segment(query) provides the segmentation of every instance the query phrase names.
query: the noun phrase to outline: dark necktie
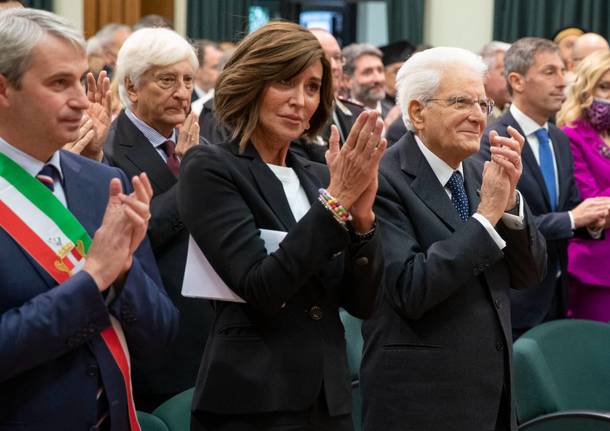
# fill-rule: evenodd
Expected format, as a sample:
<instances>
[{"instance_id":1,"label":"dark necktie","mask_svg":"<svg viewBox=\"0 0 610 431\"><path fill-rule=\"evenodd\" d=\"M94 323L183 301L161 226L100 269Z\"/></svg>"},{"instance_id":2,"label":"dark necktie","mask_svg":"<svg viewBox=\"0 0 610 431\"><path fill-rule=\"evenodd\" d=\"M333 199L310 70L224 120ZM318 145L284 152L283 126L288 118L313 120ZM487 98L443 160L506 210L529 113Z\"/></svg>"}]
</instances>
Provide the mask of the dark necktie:
<instances>
[{"instance_id":1,"label":"dark necktie","mask_svg":"<svg viewBox=\"0 0 610 431\"><path fill-rule=\"evenodd\" d=\"M54 190L54 180L60 176L56 168L52 164L47 164L42 168L36 176L36 178L48 188L52 193Z\"/></svg>"},{"instance_id":2,"label":"dark necktie","mask_svg":"<svg viewBox=\"0 0 610 431\"><path fill-rule=\"evenodd\" d=\"M557 202L557 195L553 156L551 151L547 129L541 128L534 132L539 142L539 162L540 168L550 200L550 207L553 212L555 210Z\"/></svg>"},{"instance_id":3,"label":"dark necktie","mask_svg":"<svg viewBox=\"0 0 610 431\"><path fill-rule=\"evenodd\" d=\"M170 170L175 177L178 177L180 165L180 161L175 153L175 149L176 143L170 140L166 140L161 147L165 152L167 157L167 165Z\"/></svg>"},{"instance_id":4,"label":"dark necktie","mask_svg":"<svg viewBox=\"0 0 610 431\"><path fill-rule=\"evenodd\" d=\"M459 171L454 171L447 183L446 186L452 193L451 200L456 209L461 220L464 221L468 220L470 213L469 202L465 190L463 177Z\"/></svg>"}]
</instances>

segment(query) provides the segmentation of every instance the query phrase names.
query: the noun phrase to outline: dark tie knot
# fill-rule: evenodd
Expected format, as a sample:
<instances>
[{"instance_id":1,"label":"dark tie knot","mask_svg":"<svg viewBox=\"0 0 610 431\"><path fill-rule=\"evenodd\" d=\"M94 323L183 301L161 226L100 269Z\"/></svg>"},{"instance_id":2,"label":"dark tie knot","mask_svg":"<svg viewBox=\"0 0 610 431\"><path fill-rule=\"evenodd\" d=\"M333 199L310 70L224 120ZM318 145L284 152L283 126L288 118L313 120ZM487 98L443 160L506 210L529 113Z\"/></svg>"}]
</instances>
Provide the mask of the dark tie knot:
<instances>
[{"instance_id":1,"label":"dark tie knot","mask_svg":"<svg viewBox=\"0 0 610 431\"><path fill-rule=\"evenodd\" d=\"M174 157L175 153L175 148L176 144L174 141L170 140L166 140L161 146L161 147L165 152L168 157Z\"/></svg>"},{"instance_id":2,"label":"dark tie knot","mask_svg":"<svg viewBox=\"0 0 610 431\"><path fill-rule=\"evenodd\" d=\"M464 188L464 181L462 176L460 172L458 171L454 171L449 179L447 183L447 186L453 194L456 193L456 190L463 190Z\"/></svg>"},{"instance_id":3,"label":"dark tie knot","mask_svg":"<svg viewBox=\"0 0 610 431\"><path fill-rule=\"evenodd\" d=\"M172 174L176 177L178 177L180 164L180 161L175 151L176 143L171 140L166 140L160 147L165 151L167 158L167 165Z\"/></svg>"},{"instance_id":4,"label":"dark tie knot","mask_svg":"<svg viewBox=\"0 0 610 431\"><path fill-rule=\"evenodd\" d=\"M541 145L548 145L549 138L547 129L543 128L539 128L541 129L538 129L534 132Z\"/></svg>"},{"instance_id":5,"label":"dark tie knot","mask_svg":"<svg viewBox=\"0 0 610 431\"><path fill-rule=\"evenodd\" d=\"M59 178L59 173L56 167L50 164L48 164L43 166L43 167L36 176L37 179L46 186L49 190L54 191L54 182L56 178Z\"/></svg>"}]
</instances>

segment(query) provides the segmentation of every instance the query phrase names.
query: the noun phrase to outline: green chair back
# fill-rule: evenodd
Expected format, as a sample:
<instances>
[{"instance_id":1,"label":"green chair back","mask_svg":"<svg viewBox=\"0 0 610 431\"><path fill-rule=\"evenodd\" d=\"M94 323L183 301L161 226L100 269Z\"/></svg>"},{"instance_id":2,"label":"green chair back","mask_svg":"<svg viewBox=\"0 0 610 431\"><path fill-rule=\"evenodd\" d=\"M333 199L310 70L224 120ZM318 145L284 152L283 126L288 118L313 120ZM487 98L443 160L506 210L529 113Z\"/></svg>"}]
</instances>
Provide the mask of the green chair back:
<instances>
[{"instance_id":1,"label":"green chair back","mask_svg":"<svg viewBox=\"0 0 610 431\"><path fill-rule=\"evenodd\" d=\"M362 320L352 316L346 310L340 309L340 317L344 327L347 347L347 354L348 364L352 377L352 381L359 381L360 367L362 358L363 340L361 331L362 325Z\"/></svg>"},{"instance_id":2,"label":"green chair back","mask_svg":"<svg viewBox=\"0 0 610 431\"><path fill-rule=\"evenodd\" d=\"M194 389L193 387L167 400L153 411L154 415L162 420L168 427L170 431L190 431L190 425L191 407Z\"/></svg>"},{"instance_id":3,"label":"green chair back","mask_svg":"<svg viewBox=\"0 0 610 431\"><path fill-rule=\"evenodd\" d=\"M521 423L546 414L571 410L588 410L604 412L610 411L610 325L598 322L582 320L558 320L543 324L530 330L515 342L513 350L513 373L515 392L515 399L518 421Z\"/></svg>"},{"instance_id":4,"label":"green chair back","mask_svg":"<svg viewBox=\"0 0 610 431\"><path fill-rule=\"evenodd\" d=\"M140 411L137 411L138 422L139 422L142 431L170 431L166 424L159 418L152 414Z\"/></svg>"}]
</instances>

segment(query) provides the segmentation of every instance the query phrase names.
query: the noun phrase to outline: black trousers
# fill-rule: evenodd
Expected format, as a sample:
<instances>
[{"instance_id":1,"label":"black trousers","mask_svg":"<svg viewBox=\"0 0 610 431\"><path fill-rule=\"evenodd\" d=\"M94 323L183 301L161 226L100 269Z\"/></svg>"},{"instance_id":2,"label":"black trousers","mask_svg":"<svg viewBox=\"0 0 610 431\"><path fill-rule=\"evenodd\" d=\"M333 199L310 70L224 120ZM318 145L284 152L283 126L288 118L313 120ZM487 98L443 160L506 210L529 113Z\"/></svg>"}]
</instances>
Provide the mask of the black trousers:
<instances>
[{"instance_id":1,"label":"black trousers","mask_svg":"<svg viewBox=\"0 0 610 431\"><path fill-rule=\"evenodd\" d=\"M190 431L353 431L353 427L351 415L344 415L333 417L329 415L325 400L322 394L311 408L302 412L280 412L230 415L218 414L201 411L193 411L191 418Z\"/></svg>"}]
</instances>

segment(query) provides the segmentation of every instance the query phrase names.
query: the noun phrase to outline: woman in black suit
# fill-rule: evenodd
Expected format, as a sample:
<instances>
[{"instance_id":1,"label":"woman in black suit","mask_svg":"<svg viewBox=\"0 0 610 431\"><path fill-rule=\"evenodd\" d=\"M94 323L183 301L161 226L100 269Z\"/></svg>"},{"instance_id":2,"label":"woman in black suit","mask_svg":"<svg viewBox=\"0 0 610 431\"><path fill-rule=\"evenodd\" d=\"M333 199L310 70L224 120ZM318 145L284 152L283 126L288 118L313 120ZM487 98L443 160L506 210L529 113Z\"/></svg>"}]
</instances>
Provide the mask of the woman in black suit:
<instances>
[{"instance_id":1,"label":"woman in black suit","mask_svg":"<svg viewBox=\"0 0 610 431\"><path fill-rule=\"evenodd\" d=\"M328 120L333 100L330 66L316 38L309 31L293 23L279 22L266 25L243 40L221 74L215 90L215 109L220 121L234 131L235 139L220 145L198 146L186 153L180 173L179 208L186 226L218 274L247 303L215 302L215 319L203 356L193 400L192 430L351 430L350 376L348 372L343 328L337 312L340 306L363 320L372 313L382 272L381 255L372 207L376 192L378 164L387 144L380 137L383 125L377 113L362 113L343 147L339 150L337 129L333 131L327 155L328 167L301 159L288 150L291 142L303 135L315 136ZM287 231L278 248L263 240Z\"/></svg>"}]
</instances>

